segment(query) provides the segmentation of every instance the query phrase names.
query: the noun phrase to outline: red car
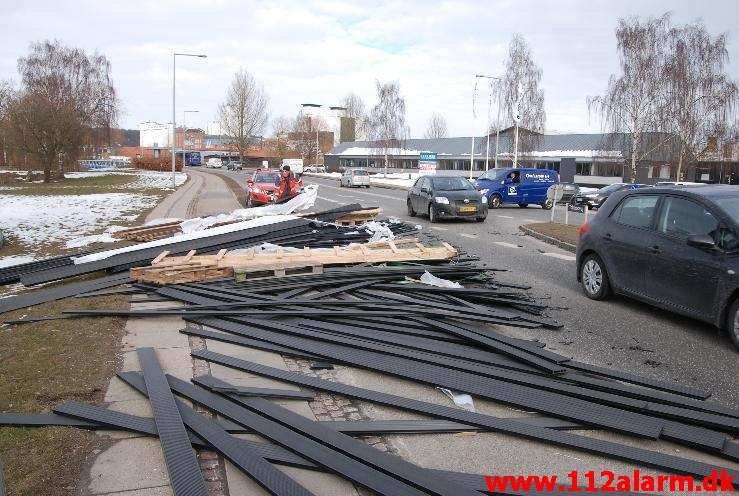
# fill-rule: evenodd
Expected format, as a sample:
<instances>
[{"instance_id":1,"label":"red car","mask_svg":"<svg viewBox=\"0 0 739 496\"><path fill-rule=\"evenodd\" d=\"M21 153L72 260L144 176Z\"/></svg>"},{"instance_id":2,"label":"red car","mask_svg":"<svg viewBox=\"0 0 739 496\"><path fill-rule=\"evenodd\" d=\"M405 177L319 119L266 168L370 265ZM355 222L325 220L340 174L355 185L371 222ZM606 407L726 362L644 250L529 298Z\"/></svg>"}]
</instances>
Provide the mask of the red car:
<instances>
[{"instance_id":1,"label":"red car","mask_svg":"<svg viewBox=\"0 0 739 496\"><path fill-rule=\"evenodd\" d=\"M247 207L251 207L259 205L273 202L275 191L279 188L280 180L280 175L278 171L272 171L257 170L253 174L247 181L246 193L247 195Z\"/></svg>"},{"instance_id":2,"label":"red car","mask_svg":"<svg viewBox=\"0 0 739 496\"><path fill-rule=\"evenodd\" d=\"M281 193L281 179L280 172L275 170L271 171L257 170L247 181L247 186L246 190L247 198L247 207L251 207L274 202L275 197ZM302 190L303 183L293 176L290 189L294 196Z\"/></svg>"}]
</instances>

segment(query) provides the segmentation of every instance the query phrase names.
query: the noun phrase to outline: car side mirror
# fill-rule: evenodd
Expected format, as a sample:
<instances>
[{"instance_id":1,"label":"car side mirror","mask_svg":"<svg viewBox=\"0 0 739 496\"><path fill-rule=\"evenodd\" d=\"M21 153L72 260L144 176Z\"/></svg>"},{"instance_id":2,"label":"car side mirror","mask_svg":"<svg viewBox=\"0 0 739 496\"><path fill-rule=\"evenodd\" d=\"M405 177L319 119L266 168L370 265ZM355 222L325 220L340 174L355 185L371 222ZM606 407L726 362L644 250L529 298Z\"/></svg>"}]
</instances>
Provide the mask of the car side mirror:
<instances>
[{"instance_id":1,"label":"car side mirror","mask_svg":"<svg viewBox=\"0 0 739 496\"><path fill-rule=\"evenodd\" d=\"M428 193L430 192L428 188L424 187L422 187L421 190L422 193Z\"/></svg>"},{"instance_id":2,"label":"car side mirror","mask_svg":"<svg viewBox=\"0 0 739 496\"><path fill-rule=\"evenodd\" d=\"M689 247L690 246L705 250L712 250L716 249L716 244L714 240L711 236L705 235L692 235L687 238L686 243Z\"/></svg>"}]
</instances>

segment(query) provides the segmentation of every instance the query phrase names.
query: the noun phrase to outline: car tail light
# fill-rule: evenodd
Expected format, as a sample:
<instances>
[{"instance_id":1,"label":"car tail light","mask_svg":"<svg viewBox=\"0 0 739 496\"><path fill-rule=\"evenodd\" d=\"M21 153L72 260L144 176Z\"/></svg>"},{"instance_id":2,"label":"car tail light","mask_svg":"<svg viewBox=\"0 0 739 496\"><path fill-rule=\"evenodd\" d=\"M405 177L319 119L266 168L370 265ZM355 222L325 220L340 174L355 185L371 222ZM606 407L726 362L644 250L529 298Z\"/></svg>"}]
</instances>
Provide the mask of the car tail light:
<instances>
[{"instance_id":1,"label":"car tail light","mask_svg":"<svg viewBox=\"0 0 739 496\"><path fill-rule=\"evenodd\" d=\"M589 223L584 223L579 230L579 237L581 237L588 232L589 228Z\"/></svg>"}]
</instances>

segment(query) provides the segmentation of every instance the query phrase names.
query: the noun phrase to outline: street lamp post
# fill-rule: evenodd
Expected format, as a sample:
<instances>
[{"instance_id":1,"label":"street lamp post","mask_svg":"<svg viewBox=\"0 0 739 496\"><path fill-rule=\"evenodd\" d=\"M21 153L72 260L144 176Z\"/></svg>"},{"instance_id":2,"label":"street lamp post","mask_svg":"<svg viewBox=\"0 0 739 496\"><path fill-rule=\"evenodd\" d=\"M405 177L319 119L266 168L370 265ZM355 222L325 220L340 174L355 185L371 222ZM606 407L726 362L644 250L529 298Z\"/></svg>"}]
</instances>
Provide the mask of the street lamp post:
<instances>
[{"instance_id":1,"label":"street lamp post","mask_svg":"<svg viewBox=\"0 0 739 496\"><path fill-rule=\"evenodd\" d=\"M318 155L320 151L319 132L318 127L316 130L316 164L318 161ZM300 104L303 109L308 108L320 108L324 106L320 104L313 104L308 103L304 104ZM306 114L309 118L309 122L312 126L312 115L306 112Z\"/></svg>"},{"instance_id":2,"label":"street lamp post","mask_svg":"<svg viewBox=\"0 0 739 496\"><path fill-rule=\"evenodd\" d=\"M191 57L206 58L208 55L201 54L173 53L173 78L172 99L173 103L172 114L172 140L171 144L172 166L172 185L174 190L176 187L176 169L175 165L176 151L176 96L175 90L176 84L176 57L179 56Z\"/></svg>"},{"instance_id":3,"label":"street lamp post","mask_svg":"<svg viewBox=\"0 0 739 496\"><path fill-rule=\"evenodd\" d=\"M199 113L199 110L184 110L183 113L183 168L185 164L187 146L186 141L187 136L186 113Z\"/></svg>"},{"instance_id":4,"label":"street lamp post","mask_svg":"<svg viewBox=\"0 0 739 496\"><path fill-rule=\"evenodd\" d=\"M498 123L496 127L496 146L495 163L494 167L498 168L498 151L500 119L500 93L502 86L499 82L503 79L500 77L496 77L479 74L475 78L486 78L491 80L490 87L489 89L492 89L492 80L498 80ZM487 129L487 140L486 155L485 170L489 170L489 156L490 136L489 132L490 128L490 104L492 97L492 93L490 90L489 93L488 120Z\"/></svg>"}]
</instances>

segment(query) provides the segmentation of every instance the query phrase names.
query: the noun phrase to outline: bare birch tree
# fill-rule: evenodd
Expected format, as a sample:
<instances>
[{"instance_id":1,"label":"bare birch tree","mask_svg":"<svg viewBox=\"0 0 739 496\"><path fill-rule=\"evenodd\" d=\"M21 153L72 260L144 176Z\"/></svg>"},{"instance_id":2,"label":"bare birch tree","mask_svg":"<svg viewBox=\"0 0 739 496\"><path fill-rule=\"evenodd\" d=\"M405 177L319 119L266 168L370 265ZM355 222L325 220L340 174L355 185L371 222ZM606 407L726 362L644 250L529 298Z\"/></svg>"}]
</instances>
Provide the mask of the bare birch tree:
<instances>
[{"instance_id":1,"label":"bare birch tree","mask_svg":"<svg viewBox=\"0 0 739 496\"><path fill-rule=\"evenodd\" d=\"M669 139L669 135L665 134L668 111L665 82L666 76L665 60L667 36L669 28L669 15L666 14L659 18L650 18L643 22L637 19L620 19L616 32L617 46L619 53L621 72L619 76L611 75L605 95L586 98L589 110L600 117L605 132L624 133L628 136L628 149L626 154L630 160L630 178L632 183L636 181L637 167L640 161L664 144L664 139Z\"/></svg>"},{"instance_id":2,"label":"bare birch tree","mask_svg":"<svg viewBox=\"0 0 739 496\"><path fill-rule=\"evenodd\" d=\"M281 160L288 157L290 149L289 133L294 129L295 125L294 120L284 116L277 116L272 123L272 154L276 157Z\"/></svg>"},{"instance_id":3,"label":"bare birch tree","mask_svg":"<svg viewBox=\"0 0 739 496\"><path fill-rule=\"evenodd\" d=\"M727 34L721 34L713 38L700 21L680 27L672 28L669 33L669 55L666 59L666 76L670 121L679 140L679 156L676 177L680 181L685 162L688 157L699 160L710 138L720 140L729 134L731 127L737 100L737 83L729 78L725 73L725 65L728 61Z\"/></svg>"},{"instance_id":4,"label":"bare birch tree","mask_svg":"<svg viewBox=\"0 0 739 496\"><path fill-rule=\"evenodd\" d=\"M409 130L405 123L405 100L400 94L399 83L396 81L383 84L376 80L376 87L379 101L372 110L370 114L370 136L376 149L380 149L384 157L384 176L387 177L388 165L388 155L393 151L398 151L403 145L409 134Z\"/></svg>"},{"instance_id":5,"label":"bare birch tree","mask_svg":"<svg viewBox=\"0 0 739 496\"><path fill-rule=\"evenodd\" d=\"M97 53L88 56L83 50L67 47L56 41L45 41L32 44L30 55L18 59L18 70L21 77L21 87L9 110L9 126L12 142L19 150L39 158L44 168L44 181L50 181L52 169L59 168L60 174L62 161L74 160L78 157L84 137L102 129L107 130L110 145L110 130L114 127L117 116L119 103L110 73L111 67L106 57Z\"/></svg>"},{"instance_id":6,"label":"bare birch tree","mask_svg":"<svg viewBox=\"0 0 739 496\"><path fill-rule=\"evenodd\" d=\"M503 85L500 89L502 110L502 126L507 127L515 125L517 121L519 126L524 129L520 137L518 148L523 152L532 150L538 145L538 135L545 131L546 119L544 91L539 88L542 76L542 71L535 63L531 52L524 38L520 35L515 34L509 46L509 51L504 74L501 80L496 81L495 85Z\"/></svg>"},{"instance_id":7,"label":"bare birch tree","mask_svg":"<svg viewBox=\"0 0 739 496\"><path fill-rule=\"evenodd\" d=\"M433 139L444 138L448 137L448 133L446 119L441 115L437 113L433 113L429 120L427 128L424 134L424 138L429 139Z\"/></svg>"},{"instance_id":8,"label":"bare birch tree","mask_svg":"<svg viewBox=\"0 0 739 496\"><path fill-rule=\"evenodd\" d=\"M268 115L267 111L268 99L264 89L247 70L241 68L235 74L227 93L225 102L220 104L218 110L218 118L226 142L237 149L242 160L253 137L262 134L268 121Z\"/></svg>"},{"instance_id":9,"label":"bare birch tree","mask_svg":"<svg viewBox=\"0 0 739 496\"><path fill-rule=\"evenodd\" d=\"M368 134L368 118L364 102L359 96L352 92L348 92L341 101L341 106L346 109L346 116L354 120L355 140L364 140Z\"/></svg>"}]
</instances>

